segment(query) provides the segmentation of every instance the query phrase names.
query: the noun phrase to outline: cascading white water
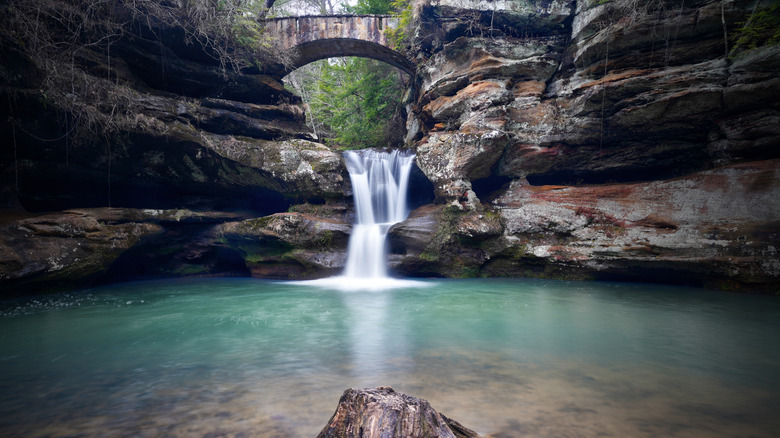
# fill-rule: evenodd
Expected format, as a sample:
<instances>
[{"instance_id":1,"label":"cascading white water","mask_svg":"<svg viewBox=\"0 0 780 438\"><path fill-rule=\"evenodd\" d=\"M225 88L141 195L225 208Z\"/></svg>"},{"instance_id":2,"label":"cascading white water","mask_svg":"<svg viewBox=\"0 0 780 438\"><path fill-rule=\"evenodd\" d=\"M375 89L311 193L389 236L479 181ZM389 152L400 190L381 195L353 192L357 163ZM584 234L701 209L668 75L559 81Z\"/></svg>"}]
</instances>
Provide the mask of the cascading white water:
<instances>
[{"instance_id":1,"label":"cascading white water","mask_svg":"<svg viewBox=\"0 0 780 438\"><path fill-rule=\"evenodd\" d=\"M381 152L370 150L344 152L345 162L350 175L355 206L356 218L349 241L347 259L344 272L341 276L293 283L339 289L347 291L380 290L415 287L428 287L434 283L388 277L387 269L387 254L385 241L389 228L394 224L404 220L409 213L406 201L410 173L415 157L413 153L396 150L392 152Z\"/></svg>"},{"instance_id":2,"label":"cascading white water","mask_svg":"<svg viewBox=\"0 0 780 438\"><path fill-rule=\"evenodd\" d=\"M356 219L348 246L348 255L344 275L348 279L386 279L387 275L385 242L388 229L394 224L404 220L409 213L406 204L409 176L414 160L414 154L395 150L391 152L381 152L369 150L345 152L344 156L351 180L356 214Z\"/></svg>"}]
</instances>

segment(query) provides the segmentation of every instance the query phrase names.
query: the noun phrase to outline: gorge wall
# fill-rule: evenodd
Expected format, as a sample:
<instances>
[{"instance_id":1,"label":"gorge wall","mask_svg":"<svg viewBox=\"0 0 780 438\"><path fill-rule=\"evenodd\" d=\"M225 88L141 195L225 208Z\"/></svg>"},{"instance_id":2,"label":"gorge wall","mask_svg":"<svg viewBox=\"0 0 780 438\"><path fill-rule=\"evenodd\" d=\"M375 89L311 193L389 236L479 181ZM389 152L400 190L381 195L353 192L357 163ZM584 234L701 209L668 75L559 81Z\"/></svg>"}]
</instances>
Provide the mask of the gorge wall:
<instances>
[{"instance_id":1,"label":"gorge wall","mask_svg":"<svg viewBox=\"0 0 780 438\"><path fill-rule=\"evenodd\" d=\"M622 1L454 2L418 3L419 23L409 48L419 56L420 98L412 110L409 137L415 140L419 166L434 184L438 206L421 209L393 231L398 271L454 276L497 275L677 282L731 289L776 290L780 267L777 251L780 232L779 88L780 46L731 51L733 34L746 24L756 3L735 1L649 2Z\"/></svg>"},{"instance_id":2,"label":"gorge wall","mask_svg":"<svg viewBox=\"0 0 780 438\"><path fill-rule=\"evenodd\" d=\"M613 279L681 283L735 290L778 292L780 229L780 103L780 47L776 45L729 53L734 34L755 9L752 2L496 1L417 1L405 53L418 63L416 97L408 107L407 144L417 152L414 210L409 219L391 228L391 267L400 274L415 276L523 276L576 279ZM348 179L339 153L315 142L303 123L301 102L282 87L280 77L251 68L225 75L208 55L184 43L176 29L167 29L155 37L139 30L112 44L110 56L98 50L85 51L79 63L94 83L124 97L124 105L103 108L120 128L99 136L69 136L78 122L65 104L47 99L40 89L45 75L26 55L18 39L2 38L2 113L0 119L3 218L0 222L0 279L4 295L62 289L108 281L186 275L249 275L271 278L307 278L329 275L342 269L352 217Z\"/></svg>"},{"instance_id":3,"label":"gorge wall","mask_svg":"<svg viewBox=\"0 0 780 438\"><path fill-rule=\"evenodd\" d=\"M295 276L314 275L308 264L314 248L340 244L338 233L348 232L349 219L345 217L349 181L339 153L315 142L305 123L300 99L285 90L280 78L251 67L238 71L222 68L214 54L186 38L178 28L155 22L150 25L130 21L123 35L108 46L86 41L76 50L72 63L52 66L31 56L27 45L34 35L1 32L0 107L0 208L0 280L3 295L67 289L107 281L189 275L251 275L255 264L284 257L284 263ZM237 228L226 223L284 212L281 225L313 222L288 209L301 203L300 212L311 204L324 211L325 202L332 204L335 216L299 256L287 254L292 245L275 238L277 221L264 220L265 239L254 231L258 223L252 222L247 235L237 236ZM57 96L48 87L63 69L75 91Z\"/></svg>"}]
</instances>

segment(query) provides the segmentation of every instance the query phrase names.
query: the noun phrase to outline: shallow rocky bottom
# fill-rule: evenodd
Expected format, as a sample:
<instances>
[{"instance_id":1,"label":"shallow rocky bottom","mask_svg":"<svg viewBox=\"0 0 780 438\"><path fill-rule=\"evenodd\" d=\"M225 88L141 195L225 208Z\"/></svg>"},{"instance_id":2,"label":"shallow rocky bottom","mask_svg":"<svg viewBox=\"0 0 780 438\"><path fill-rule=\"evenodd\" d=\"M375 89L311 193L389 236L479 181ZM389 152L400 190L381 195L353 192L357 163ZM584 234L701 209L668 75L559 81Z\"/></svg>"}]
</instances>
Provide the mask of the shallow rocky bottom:
<instances>
[{"instance_id":1,"label":"shallow rocky bottom","mask_svg":"<svg viewBox=\"0 0 780 438\"><path fill-rule=\"evenodd\" d=\"M753 390L735 392L718 381L666 374L665 370L645 369L627 364L606 368L580 363L522 363L485 357L458 358L472 364L475 374L452 373L452 358L449 353L431 352L431 357L423 358L415 376L388 376L383 381L392 381L407 392L422 395L440 412L483 434L501 438L528 436L538 437L653 436L684 437L771 436L780 424L776 419L768 422L777 406L776 396L767 391ZM336 408L340 393L335 382L339 377L323 375L295 382L226 382L213 387L200 378L183 383L178 387L138 394L126 393L123 399L65 410L40 422L24 422L0 427L5 436L55 437L78 436L191 436L315 437ZM110 387L117 382L92 382ZM78 393L69 392L68 397L78 397ZM275 390L282 393L269 397Z\"/></svg>"}]
</instances>

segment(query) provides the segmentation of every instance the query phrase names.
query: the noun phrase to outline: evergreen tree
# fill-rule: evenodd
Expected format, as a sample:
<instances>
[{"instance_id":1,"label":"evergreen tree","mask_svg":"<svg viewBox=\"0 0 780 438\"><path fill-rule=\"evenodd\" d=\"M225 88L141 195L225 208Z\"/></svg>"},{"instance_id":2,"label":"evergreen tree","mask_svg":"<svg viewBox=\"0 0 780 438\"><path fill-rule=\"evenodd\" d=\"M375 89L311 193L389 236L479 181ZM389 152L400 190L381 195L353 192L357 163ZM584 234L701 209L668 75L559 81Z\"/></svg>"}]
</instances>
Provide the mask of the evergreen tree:
<instances>
[{"instance_id":1,"label":"evergreen tree","mask_svg":"<svg viewBox=\"0 0 780 438\"><path fill-rule=\"evenodd\" d=\"M393 9L392 0L358 0L356 6L349 8L351 13L360 14L391 14Z\"/></svg>"},{"instance_id":2,"label":"evergreen tree","mask_svg":"<svg viewBox=\"0 0 780 438\"><path fill-rule=\"evenodd\" d=\"M377 61L361 58L340 58L311 64L291 75L296 79L290 81L308 105L309 123L321 140L347 148L386 147L398 142L402 128L397 125L403 123L403 107L401 99L405 86L398 70L391 66Z\"/></svg>"}]
</instances>

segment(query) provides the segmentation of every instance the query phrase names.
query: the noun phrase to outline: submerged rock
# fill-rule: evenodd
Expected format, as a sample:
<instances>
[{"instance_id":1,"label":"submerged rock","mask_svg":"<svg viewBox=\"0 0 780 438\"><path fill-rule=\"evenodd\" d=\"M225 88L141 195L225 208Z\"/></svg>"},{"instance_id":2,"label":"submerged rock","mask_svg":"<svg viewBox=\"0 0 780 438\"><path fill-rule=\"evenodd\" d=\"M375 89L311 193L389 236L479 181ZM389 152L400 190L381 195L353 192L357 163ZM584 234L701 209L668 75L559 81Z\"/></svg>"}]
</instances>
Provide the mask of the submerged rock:
<instances>
[{"instance_id":1,"label":"submerged rock","mask_svg":"<svg viewBox=\"0 0 780 438\"><path fill-rule=\"evenodd\" d=\"M426 400L396 392L390 387L380 387L361 389L351 388L345 391L340 400L336 411L328 423L319 434L318 438L475 438L479 435L435 411Z\"/></svg>"}]
</instances>

